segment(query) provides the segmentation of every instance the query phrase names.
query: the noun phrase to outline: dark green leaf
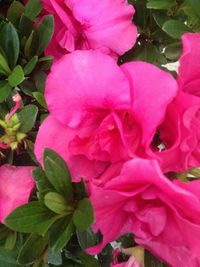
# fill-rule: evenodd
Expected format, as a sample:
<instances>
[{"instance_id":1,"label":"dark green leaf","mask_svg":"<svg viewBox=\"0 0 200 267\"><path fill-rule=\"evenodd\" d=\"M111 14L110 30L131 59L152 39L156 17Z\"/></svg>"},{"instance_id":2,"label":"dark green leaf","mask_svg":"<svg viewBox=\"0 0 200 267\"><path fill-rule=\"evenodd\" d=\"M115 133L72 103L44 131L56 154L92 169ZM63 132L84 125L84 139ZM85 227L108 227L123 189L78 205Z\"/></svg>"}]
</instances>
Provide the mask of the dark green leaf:
<instances>
[{"instance_id":1,"label":"dark green leaf","mask_svg":"<svg viewBox=\"0 0 200 267\"><path fill-rule=\"evenodd\" d=\"M35 57L31 57L33 58L25 65L24 70L24 74L27 75L31 73L34 69L38 61L38 56L33 56Z\"/></svg>"},{"instance_id":2,"label":"dark green leaf","mask_svg":"<svg viewBox=\"0 0 200 267\"><path fill-rule=\"evenodd\" d=\"M38 62L40 62L40 69L43 70L49 70L53 62L53 57L51 56L48 56L40 58Z\"/></svg>"},{"instance_id":3,"label":"dark green leaf","mask_svg":"<svg viewBox=\"0 0 200 267\"><path fill-rule=\"evenodd\" d=\"M33 21L25 15L23 14L20 19L19 24L20 36L25 36L27 38L29 37L33 29L34 25Z\"/></svg>"},{"instance_id":4,"label":"dark green leaf","mask_svg":"<svg viewBox=\"0 0 200 267\"><path fill-rule=\"evenodd\" d=\"M69 217L64 220L59 221L58 223L54 225L50 235L50 245L52 249L53 252L57 252L61 250L69 241L73 233L74 229L74 225L72 220L71 217Z\"/></svg>"},{"instance_id":5,"label":"dark green leaf","mask_svg":"<svg viewBox=\"0 0 200 267\"><path fill-rule=\"evenodd\" d=\"M11 71L6 60L2 54L0 52L0 74L3 74L7 76L11 73Z\"/></svg>"},{"instance_id":6,"label":"dark green leaf","mask_svg":"<svg viewBox=\"0 0 200 267\"><path fill-rule=\"evenodd\" d=\"M44 97L44 94L40 92L33 92L33 95L34 97L37 101L43 108L47 109L47 105Z\"/></svg>"},{"instance_id":7,"label":"dark green leaf","mask_svg":"<svg viewBox=\"0 0 200 267\"><path fill-rule=\"evenodd\" d=\"M47 245L48 241L48 235L42 237L34 233L30 235L23 246L18 257L18 262L21 264L28 264L32 263L42 254L44 250Z\"/></svg>"},{"instance_id":8,"label":"dark green leaf","mask_svg":"<svg viewBox=\"0 0 200 267\"><path fill-rule=\"evenodd\" d=\"M51 212L45 207L38 202L31 202L22 206L21 206L15 210L10 214L8 216L5 221L6 225L13 230L25 233L33 233L31 232L37 233L41 235L44 235L48 229L59 217L60 216L55 216L55 214Z\"/></svg>"},{"instance_id":9,"label":"dark green leaf","mask_svg":"<svg viewBox=\"0 0 200 267\"><path fill-rule=\"evenodd\" d=\"M33 54L33 57L35 53L33 53L32 52L32 46L35 47L35 44L36 40L35 42L33 38L34 36L34 32L32 31L29 36L25 44L24 51L25 56L26 58L30 58L32 54Z\"/></svg>"},{"instance_id":10,"label":"dark green leaf","mask_svg":"<svg viewBox=\"0 0 200 267\"><path fill-rule=\"evenodd\" d=\"M153 16L154 19L158 26L162 29L163 25L169 18L165 13L164 11L154 11Z\"/></svg>"},{"instance_id":11,"label":"dark green leaf","mask_svg":"<svg viewBox=\"0 0 200 267\"><path fill-rule=\"evenodd\" d=\"M25 133L29 132L32 128L34 126L38 111L38 108L34 105L28 105L24 107L23 110L18 113L18 117L20 121L21 124L20 129L21 132Z\"/></svg>"},{"instance_id":12,"label":"dark green leaf","mask_svg":"<svg viewBox=\"0 0 200 267\"><path fill-rule=\"evenodd\" d=\"M176 5L176 1L174 0L149 0L147 4L147 8L156 9L164 9L168 10L169 9Z\"/></svg>"},{"instance_id":13,"label":"dark green leaf","mask_svg":"<svg viewBox=\"0 0 200 267\"><path fill-rule=\"evenodd\" d=\"M12 88L7 81L0 81L0 103L2 102L10 95Z\"/></svg>"},{"instance_id":14,"label":"dark green leaf","mask_svg":"<svg viewBox=\"0 0 200 267\"><path fill-rule=\"evenodd\" d=\"M0 267L24 267L24 266L17 264L16 260L17 258L17 253L14 252L6 249L2 247L0 247Z\"/></svg>"},{"instance_id":15,"label":"dark green leaf","mask_svg":"<svg viewBox=\"0 0 200 267\"><path fill-rule=\"evenodd\" d=\"M182 46L180 42L175 42L177 43L169 44L165 49L165 55L168 59L176 61L180 57L182 50Z\"/></svg>"},{"instance_id":16,"label":"dark green leaf","mask_svg":"<svg viewBox=\"0 0 200 267\"><path fill-rule=\"evenodd\" d=\"M188 0L188 2L191 6L199 18L200 18L200 1L198 0Z\"/></svg>"},{"instance_id":17,"label":"dark green leaf","mask_svg":"<svg viewBox=\"0 0 200 267\"><path fill-rule=\"evenodd\" d=\"M109 243L98 256L98 259L101 265L102 266L106 267L110 267L111 263L113 259L113 249L111 245ZM150 265L146 266L144 267L153 267Z\"/></svg>"},{"instance_id":18,"label":"dark green leaf","mask_svg":"<svg viewBox=\"0 0 200 267\"><path fill-rule=\"evenodd\" d=\"M70 175L67 167L65 162L57 153L50 149L45 149L44 156L44 163L45 171L50 183L53 185L57 192L62 194L65 198L70 200L73 199L73 189L72 187Z\"/></svg>"},{"instance_id":19,"label":"dark green leaf","mask_svg":"<svg viewBox=\"0 0 200 267\"><path fill-rule=\"evenodd\" d=\"M169 20L164 23L162 28L169 36L173 38L178 39L182 36L183 33L187 32L191 32L191 29L184 24L183 22L176 20Z\"/></svg>"},{"instance_id":20,"label":"dark green leaf","mask_svg":"<svg viewBox=\"0 0 200 267\"><path fill-rule=\"evenodd\" d=\"M166 265L155 258L155 256L154 256L149 252L146 250L145 251L145 260L144 258L145 262L145 266L158 267L167 267Z\"/></svg>"},{"instance_id":21,"label":"dark green leaf","mask_svg":"<svg viewBox=\"0 0 200 267\"><path fill-rule=\"evenodd\" d=\"M76 227L78 231L83 231L87 230L88 227L90 227L94 220L94 217L93 208L89 199L88 198L84 198L79 202L75 211L73 215L73 220Z\"/></svg>"},{"instance_id":22,"label":"dark green leaf","mask_svg":"<svg viewBox=\"0 0 200 267\"><path fill-rule=\"evenodd\" d=\"M157 49L157 47L150 43L145 43L144 45L140 45L136 46L134 52L132 56L132 60L146 61L150 63L155 63L155 62L157 58L159 53Z\"/></svg>"},{"instance_id":23,"label":"dark green leaf","mask_svg":"<svg viewBox=\"0 0 200 267\"><path fill-rule=\"evenodd\" d=\"M80 245L83 250L85 250L87 248L91 247L95 245L99 242L99 235L92 232L91 228L88 228L87 230L83 232L77 231L77 237Z\"/></svg>"},{"instance_id":24,"label":"dark green leaf","mask_svg":"<svg viewBox=\"0 0 200 267\"><path fill-rule=\"evenodd\" d=\"M10 74L8 78L8 83L9 81L10 86L15 87L24 81L25 77L24 78L24 73L22 67L19 65L17 65L13 70L11 74Z\"/></svg>"},{"instance_id":25,"label":"dark green leaf","mask_svg":"<svg viewBox=\"0 0 200 267\"><path fill-rule=\"evenodd\" d=\"M97 259L94 258L94 257L87 254L83 252L79 255L79 257L84 265L84 266L95 267L100 267L99 263L98 263Z\"/></svg>"},{"instance_id":26,"label":"dark green leaf","mask_svg":"<svg viewBox=\"0 0 200 267\"><path fill-rule=\"evenodd\" d=\"M44 192L42 191L51 190L51 192L53 188L52 186L49 182L44 172L41 168L38 168L36 169L32 172L34 180L36 181L36 184L38 191Z\"/></svg>"},{"instance_id":27,"label":"dark green leaf","mask_svg":"<svg viewBox=\"0 0 200 267\"><path fill-rule=\"evenodd\" d=\"M42 9L42 6L40 0L29 0L25 7L25 15L28 17L33 20L38 16Z\"/></svg>"},{"instance_id":28,"label":"dark green leaf","mask_svg":"<svg viewBox=\"0 0 200 267\"><path fill-rule=\"evenodd\" d=\"M20 2L15 0L16 1L13 1L8 10L7 15L8 20L15 26L17 27L21 16L24 10L24 6Z\"/></svg>"},{"instance_id":29,"label":"dark green leaf","mask_svg":"<svg viewBox=\"0 0 200 267\"><path fill-rule=\"evenodd\" d=\"M20 45L19 42L19 38L15 28L14 27L11 23L5 23L1 29L0 30L0 46L2 49L7 58L8 63L11 69L13 69L17 62L19 54L19 49Z\"/></svg>"},{"instance_id":30,"label":"dark green leaf","mask_svg":"<svg viewBox=\"0 0 200 267\"><path fill-rule=\"evenodd\" d=\"M35 33L38 37L38 47L36 53L37 55L41 55L45 48L46 48L52 37L54 32L54 19L52 15L48 15L44 17L38 26L35 30Z\"/></svg>"},{"instance_id":31,"label":"dark green leaf","mask_svg":"<svg viewBox=\"0 0 200 267\"><path fill-rule=\"evenodd\" d=\"M42 71L37 71L39 72L36 72L34 76L35 80L36 86L39 92L44 93L46 83L46 79L47 77L46 73Z\"/></svg>"}]
</instances>

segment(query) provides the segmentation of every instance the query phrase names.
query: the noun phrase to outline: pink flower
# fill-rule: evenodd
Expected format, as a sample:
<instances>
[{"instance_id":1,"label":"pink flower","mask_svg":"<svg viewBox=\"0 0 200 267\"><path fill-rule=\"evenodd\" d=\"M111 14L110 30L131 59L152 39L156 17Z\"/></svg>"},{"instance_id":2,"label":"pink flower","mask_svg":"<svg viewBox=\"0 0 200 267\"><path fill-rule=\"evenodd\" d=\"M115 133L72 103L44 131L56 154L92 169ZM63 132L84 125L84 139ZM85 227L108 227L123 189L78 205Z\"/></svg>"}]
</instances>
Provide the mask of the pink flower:
<instances>
[{"instance_id":1,"label":"pink flower","mask_svg":"<svg viewBox=\"0 0 200 267\"><path fill-rule=\"evenodd\" d=\"M150 64L142 62L135 62L124 64L120 68L112 58L97 51L77 51L65 56L59 61L54 64L47 80L45 95L49 110L51 114L41 126L38 134L35 146L35 153L39 161L42 162L42 154L45 147L49 147L55 150L65 159L75 176L84 177L97 176L105 170L110 163L115 163L132 158L138 155L144 157L148 157L148 153L153 137L158 126L163 120L167 106L176 94L176 82L170 75Z\"/></svg>"},{"instance_id":2,"label":"pink flower","mask_svg":"<svg viewBox=\"0 0 200 267\"><path fill-rule=\"evenodd\" d=\"M33 167L22 167L8 166L4 165L0 167L0 222L4 222L3 221L7 216L10 213L15 209L21 205L25 204L28 201L30 194L34 187L34 182L31 175L31 171L35 168Z\"/></svg>"},{"instance_id":3,"label":"pink flower","mask_svg":"<svg viewBox=\"0 0 200 267\"><path fill-rule=\"evenodd\" d=\"M162 152L157 153L161 160L160 163L164 171L186 171L190 168L200 166L200 127L199 129L200 121L200 50L199 46L200 40L200 34L190 34L184 34L182 38L183 46L183 53L179 61L180 64L178 76L179 91L175 99L169 106L167 110L167 114L164 121L159 128L160 138L165 148Z\"/></svg>"},{"instance_id":4,"label":"pink flower","mask_svg":"<svg viewBox=\"0 0 200 267\"><path fill-rule=\"evenodd\" d=\"M122 168L118 168L118 174L103 187L99 187L92 184L90 186L91 193L90 197L95 211L96 221L95 229L100 230L103 235L103 239L101 243L89 249L88 252L94 254L100 252L106 244L118 238L125 233L133 233L135 238L136 243L148 249L158 257L173 267L185 266L190 267L198 267L200 263L200 181L197 181L185 184L179 181L169 181L162 173L157 161L136 158L126 162Z\"/></svg>"},{"instance_id":5,"label":"pink flower","mask_svg":"<svg viewBox=\"0 0 200 267\"><path fill-rule=\"evenodd\" d=\"M52 40L46 50L46 54L52 55L57 59L63 55L78 49L83 50L93 49L94 50L98 49L106 53L116 56L121 55L133 47L136 40L137 34L136 28L132 22L132 18L134 14L134 10L133 6L128 4L127 0L114 0L116 1L108 0L84 0L80 1L76 0L43 0L43 7L47 14L49 13L54 15L55 23L55 32Z\"/></svg>"}]
</instances>

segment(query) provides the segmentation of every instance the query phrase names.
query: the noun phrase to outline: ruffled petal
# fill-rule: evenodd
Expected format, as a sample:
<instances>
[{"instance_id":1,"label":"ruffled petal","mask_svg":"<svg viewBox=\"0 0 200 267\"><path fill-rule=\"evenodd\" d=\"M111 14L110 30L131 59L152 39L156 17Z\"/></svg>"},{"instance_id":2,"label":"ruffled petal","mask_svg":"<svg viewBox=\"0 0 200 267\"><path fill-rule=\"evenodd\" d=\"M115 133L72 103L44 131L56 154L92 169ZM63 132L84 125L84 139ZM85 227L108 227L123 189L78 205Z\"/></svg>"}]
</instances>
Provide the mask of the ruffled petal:
<instances>
[{"instance_id":1,"label":"ruffled petal","mask_svg":"<svg viewBox=\"0 0 200 267\"><path fill-rule=\"evenodd\" d=\"M69 143L76 135L76 130L70 128L60 123L52 116L50 114L47 119L43 122L38 132L35 144L35 149L34 151L38 161L42 164L42 160L43 154L45 148L49 148L57 152L66 162L68 166L72 176L74 180L82 178L88 179L97 177L101 173L102 173L105 168L106 164L102 162L88 160L85 156L73 156L69 151L68 146L69 148Z\"/></svg>"},{"instance_id":2,"label":"ruffled petal","mask_svg":"<svg viewBox=\"0 0 200 267\"><path fill-rule=\"evenodd\" d=\"M18 167L12 166L4 165L0 167L0 222L4 222L3 221L7 216L10 213L19 206L24 204L29 201L28 200L32 190L33 190L34 186L34 181L32 177L31 173L34 168L35 167Z\"/></svg>"},{"instance_id":3,"label":"ruffled petal","mask_svg":"<svg viewBox=\"0 0 200 267\"><path fill-rule=\"evenodd\" d=\"M51 72L48 77L47 81L45 94L48 106L49 109L53 116L61 122L71 127L77 127L87 114L92 108L105 110L119 108L117 109L129 108L130 104L129 87L128 82L123 73L112 58L97 51L77 51L65 56L53 65Z\"/></svg>"},{"instance_id":4,"label":"ruffled petal","mask_svg":"<svg viewBox=\"0 0 200 267\"><path fill-rule=\"evenodd\" d=\"M186 92L194 94L200 96L199 90L196 89L200 87L200 78L199 80L200 74L200 33L187 33L182 36L183 50L182 56L181 56L179 61L180 67L179 65L178 80L181 88Z\"/></svg>"},{"instance_id":5,"label":"ruffled petal","mask_svg":"<svg viewBox=\"0 0 200 267\"><path fill-rule=\"evenodd\" d=\"M121 55L127 51L132 48L135 43L137 35L137 30L135 26L132 22L132 19L135 11L132 5L128 4L127 0L114 0L116 1L108 0L82 0L80 5L80 1L76 0L69 0L65 2L70 6L75 18L79 21L82 26L84 34L89 44L92 49L98 49L106 47L113 51L117 54Z\"/></svg>"},{"instance_id":6,"label":"ruffled petal","mask_svg":"<svg viewBox=\"0 0 200 267\"><path fill-rule=\"evenodd\" d=\"M161 70L153 65L143 62L130 62L132 63L127 63L121 66L122 69L128 78L130 83L132 99L133 110L135 117L138 121L141 126L143 132L142 143L145 145L149 145L156 131L156 129L163 119L168 105L172 100L175 96L177 91L177 86L176 82L173 77L169 74Z\"/></svg>"}]
</instances>

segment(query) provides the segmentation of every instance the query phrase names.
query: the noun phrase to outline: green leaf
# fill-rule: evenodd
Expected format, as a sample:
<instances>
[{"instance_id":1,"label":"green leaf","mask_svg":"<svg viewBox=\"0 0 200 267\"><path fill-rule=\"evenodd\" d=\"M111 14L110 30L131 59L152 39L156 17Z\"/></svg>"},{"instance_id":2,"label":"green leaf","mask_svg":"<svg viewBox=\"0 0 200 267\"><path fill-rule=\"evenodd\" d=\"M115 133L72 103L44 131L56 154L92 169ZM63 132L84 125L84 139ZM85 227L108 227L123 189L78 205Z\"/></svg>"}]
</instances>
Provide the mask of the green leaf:
<instances>
[{"instance_id":1,"label":"green leaf","mask_svg":"<svg viewBox=\"0 0 200 267\"><path fill-rule=\"evenodd\" d=\"M21 36L23 37L24 35L27 39L29 37L32 31L34 26L34 22L25 15L23 14L20 19L19 24L20 37Z\"/></svg>"},{"instance_id":2,"label":"green leaf","mask_svg":"<svg viewBox=\"0 0 200 267\"><path fill-rule=\"evenodd\" d=\"M30 57L32 53L31 52L31 48L33 41L34 32L32 31L29 36L25 44L24 51L24 53L27 59L28 58Z\"/></svg>"},{"instance_id":3,"label":"green leaf","mask_svg":"<svg viewBox=\"0 0 200 267\"><path fill-rule=\"evenodd\" d=\"M46 73L42 71L39 71L35 73L34 77L36 85L37 88L39 92L44 93L46 82L47 75Z\"/></svg>"},{"instance_id":4,"label":"green leaf","mask_svg":"<svg viewBox=\"0 0 200 267\"><path fill-rule=\"evenodd\" d=\"M70 175L67 167L65 162L57 153L50 149L45 149L45 151L43 157L45 172L47 176L49 181L54 187L58 193L62 194L65 198L70 200L73 199L73 190Z\"/></svg>"},{"instance_id":5,"label":"green leaf","mask_svg":"<svg viewBox=\"0 0 200 267\"><path fill-rule=\"evenodd\" d=\"M62 264L62 256L60 251L55 253L55 252L52 251L52 249L48 249L48 263L53 264L55 264L57 266Z\"/></svg>"},{"instance_id":6,"label":"green leaf","mask_svg":"<svg viewBox=\"0 0 200 267\"><path fill-rule=\"evenodd\" d=\"M47 57L43 57L38 60L38 61L40 64L40 69L43 70L49 70L52 65L53 61L53 57L51 56L45 56Z\"/></svg>"},{"instance_id":7,"label":"green leaf","mask_svg":"<svg viewBox=\"0 0 200 267\"><path fill-rule=\"evenodd\" d=\"M53 252L57 252L61 250L69 241L75 229L73 222L70 216L64 220L59 221L58 223L54 225L50 234L50 245Z\"/></svg>"},{"instance_id":8,"label":"green leaf","mask_svg":"<svg viewBox=\"0 0 200 267\"><path fill-rule=\"evenodd\" d=\"M2 102L10 95L12 88L7 81L0 81L0 103Z\"/></svg>"},{"instance_id":9,"label":"green leaf","mask_svg":"<svg viewBox=\"0 0 200 267\"><path fill-rule=\"evenodd\" d=\"M25 7L25 15L31 19L32 20L36 20L34 19L38 16L42 9L42 6L40 0L29 0Z\"/></svg>"},{"instance_id":10,"label":"green leaf","mask_svg":"<svg viewBox=\"0 0 200 267\"><path fill-rule=\"evenodd\" d=\"M34 126L35 122L38 112L38 108L34 105L31 104L24 107L23 110L18 113L18 117L20 121L21 124L20 129L21 132L25 133L29 132L32 128Z\"/></svg>"},{"instance_id":11,"label":"green leaf","mask_svg":"<svg viewBox=\"0 0 200 267\"><path fill-rule=\"evenodd\" d=\"M1 26L0 33L0 46L2 49L7 58L8 63L11 69L13 69L17 62L19 54L19 50L20 46L19 39L17 32L13 25L10 23L5 23L2 28Z\"/></svg>"},{"instance_id":12,"label":"green leaf","mask_svg":"<svg viewBox=\"0 0 200 267\"><path fill-rule=\"evenodd\" d=\"M109 244L100 252L102 253L98 254L98 259L101 265L102 266L106 267L110 267L111 263L113 259L113 246L112 248L111 244ZM150 265L146 266L144 267L153 267Z\"/></svg>"},{"instance_id":13,"label":"green leaf","mask_svg":"<svg viewBox=\"0 0 200 267\"><path fill-rule=\"evenodd\" d=\"M182 22L177 20L169 20L164 23L162 28L169 36L173 38L178 39L183 35L183 33L187 32L191 32L191 29Z\"/></svg>"},{"instance_id":14,"label":"green leaf","mask_svg":"<svg viewBox=\"0 0 200 267\"><path fill-rule=\"evenodd\" d=\"M18 1L16 1L16 0L12 2L8 10L7 15L8 20L15 26L17 27L21 16L24 10L24 8L23 4Z\"/></svg>"},{"instance_id":15,"label":"green leaf","mask_svg":"<svg viewBox=\"0 0 200 267\"><path fill-rule=\"evenodd\" d=\"M27 75L31 73L34 69L38 61L38 56L33 56L35 57L31 57L33 58L25 65L24 70L24 74Z\"/></svg>"},{"instance_id":16,"label":"green leaf","mask_svg":"<svg viewBox=\"0 0 200 267\"><path fill-rule=\"evenodd\" d=\"M37 233L40 235L44 235L48 229L54 222L60 218L59 216L55 216L55 214L50 211L44 206L40 204L40 202L35 201L21 206L15 210L10 214L8 216L5 220L5 224L11 229L19 232L28 233Z\"/></svg>"},{"instance_id":17,"label":"green leaf","mask_svg":"<svg viewBox=\"0 0 200 267\"><path fill-rule=\"evenodd\" d=\"M156 9L162 9L160 10L164 9L164 10L166 9L167 10L173 7L174 6L176 6L176 1L174 0L149 0L147 4L147 8Z\"/></svg>"},{"instance_id":18,"label":"green leaf","mask_svg":"<svg viewBox=\"0 0 200 267\"><path fill-rule=\"evenodd\" d=\"M25 77L24 78L24 73L22 67L19 65L17 65L13 70L11 74L10 74L8 78L8 83L9 81L10 86L15 87L24 81Z\"/></svg>"},{"instance_id":19,"label":"green leaf","mask_svg":"<svg viewBox=\"0 0 200 267\"><path fill-rule=\"evenodd\" d=\"M52 15L48 15L44 17L38 26L35 31L35 33L38 37L38 42L39 46L38 46L36 54L39 55L41 55L45 48L46 48L52 37L54 32L54 19ZM36 0L32 0L34 1Z\"/></svg>"},{"instance_id":20,"label":"green leaf","mask_svg":"<svg viewBox=\"0 0 200 267\"><path fill-rule=\"evenodd\" d=\"M195 12L198 17L200 18L200 1L198 0L188 0L188 2L191 6Z\"/></svg>"},{"instance_id":21,"label":"green leaf","mask_svg":"<svg viewBox=\"0 0 200 267\"><path fill-rule=\"evenodd\" d=\"M11 230L7 236L6 241L4 246L6 249L10 249L10 250L14 249L16 243L17 237L17 233L12 231Z\"/></svg>"},{"instance_id":22,"label":"green leaf","mask_svg":"<svg viewBox=\"0 0 200 267\"><path fill-rule=\"evenodd\" d=\"M63 196L62 196L56 192L48 192L45 196L44 198L44 202L47 207L54 212L58 214L67 214L65 215L72 213L73 209L73 207L69 206L69 205Z\"/></svg>"},{"instance_id":23,"label":"green leaf","mask_svg":"<svg viewBox=\"0 0 200 267\"><path fill-rule=\"evenodd\" d=\"M146 250L145 251L145 258L144 256L145 266L149 267L147 266L156 267L167 267L166 265L155 258L155 256L154 256L149 252Z\"/></svg>"},{"instance_id":24,"label":"green leaf","mask_svg":"<svg viewBox=\"0 0 200 267\"><path fill-rule=\"evenodd\" d=\"M43 252L48 243L48 235L46 235L43 237L40 236L34 233L30 235L24 244L19 254L18 258L18 262L21 264L30 264L34 262Z\"/></svg>"},{"instance_id":25,"label":"green leaf","mask_svg":"<svg viewBox=\"0 0 200 267\"><path fill-rule=\"evenodd\" d=\"M98 263L97 259L94 258L94 257L83 252L81 252L79 256L79 257L84 265L84 266L95 267L100 267L99 263Z\"/></svg>"},{"instance_id":26,"label":"green leaf","mask_svg":"<svg viewBox=\"0 0 200 267\"><path fill-rule=\"evenodd\" d=\"M34 144L31 140L27 140L25 141L26 143L26 150L33 162L35 162L37 165L38 162L34 153Z\"/></svg>"},{"instance_id":27,"label":"green leaf","mask_svg":"<svg viewBox=\"0 0 200 267\"><path fill-rule=\"evenodd\" d=\"M156 59L158 58L159 52L156 46L150 43L146 43L143 45L138 45L135 47L133 56L132 60L146 61L147 62L151 63L155 63Z\"/></svg>"},{"instance_id":28,"label":"green leaf","mask_svg":"<svg viewBox=\"0 0 200 267\"><path fill-rule=\"evenodd\" d=\"M98 243L99 241L99 235L92 232L91 228L88 228L87 230L83 232L77 231L77 236L80 247L84 250L87 248L91 247Z\"/></svg>"},{"instance_id":29,"label":"green leaf","mask_svg":"<svg viewBox=\"0 0 200 267\"><path fill-rule=\"evenodd\" d=\"M11 73L11 71L6 60L2 54L0 52L0 74L3 74L7 76Z\"/></svg>"},{"instance_id":30,"label":"green leaf","mask_svg":"<svg viewBox=\"0 0 200 267\"><path fill-rule=\"evenodd\" d=\"M13 251L5 249L6 248L0 247L0 267L24 267L21 265L17 264L16 260L17 258L17 253Z\"/></svg>"},{"instance_id":31,"label":"green leaf","mask_svg":"<svg viewBox=\"0 0 200 267\"><path fill-rule=\"evenodd\" d=\"M91 226L91 225L94 221L94 217L93 208L89 199L87 198L85 198L80 201L79 202L75 211L73 215L73 221L77 229L77 230L81 231L85 231L87 228Z\"/></svg>"},{"instance_id":32,"label":"green leaf","mask_svg":"<svg viewBox=\"0 0 200 267\"><path fill-rule=\"evenodd\" d=\"M170 45L166 46L165 51L165 53L164 51L166 57L171 60L175 60L174 61L178 60L181 54L182 50L182 46L180 42L175 42L177 43L168 44Z\"/></svg>"},{"instance_id":33,"label":"green leaf","mask_svg":"<svg viewBox=\"0 0 200 267\"><path fill-rule=\"evenodd\" d=\"M164 11L154 11L153 13L153 17L157 25L162 29L163 25L169 18Z\"/></svg>"},{"instance_id":34,"label":"green leaf","mask_svg":"<svg viewBox=\"0 0 200 267\"><path fill-rule=\"evenodd\" d=\"M51 190L51 192L53 188L52 186L49 182L44 172L41 168L39 168L35 169L32 173L33 177L36 182L36 184L38 191L42 192L47 190Z\"/></svg>"},{"instance_id":35,"label":"green leaf","mask_svg":"<svg viewBox=\"0 0 200 267\"><path fill-rule=\"evenodd\" d=\"M47 109L47 105L44 97L44 94L40 92L33 92L33 95L34 97L37 101L43 108Z\"/></svg>"}]
</instances>

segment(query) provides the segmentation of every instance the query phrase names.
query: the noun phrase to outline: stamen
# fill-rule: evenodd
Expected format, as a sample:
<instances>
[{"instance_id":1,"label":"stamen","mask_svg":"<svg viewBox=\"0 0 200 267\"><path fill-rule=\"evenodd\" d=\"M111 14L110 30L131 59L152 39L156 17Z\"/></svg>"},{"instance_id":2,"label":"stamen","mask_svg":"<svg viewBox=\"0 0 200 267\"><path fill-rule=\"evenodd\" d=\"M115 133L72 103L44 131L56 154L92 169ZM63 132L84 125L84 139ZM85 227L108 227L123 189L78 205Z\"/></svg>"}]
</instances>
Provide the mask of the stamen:
<instances>
[{"instance_id":1,"label":"stamen","mask_svg":"<svg viewBox=\"0 0 200 267\"><path fill-rule=\"evenodd\" d=\"M6 116L6 121L10 120L10 119L17 111L20 107L21 103L21 97L18 92L17 94L15 94L12 98L15 103L15 106L11 109L10 113Z\"/></svg>"}]
</instances>

